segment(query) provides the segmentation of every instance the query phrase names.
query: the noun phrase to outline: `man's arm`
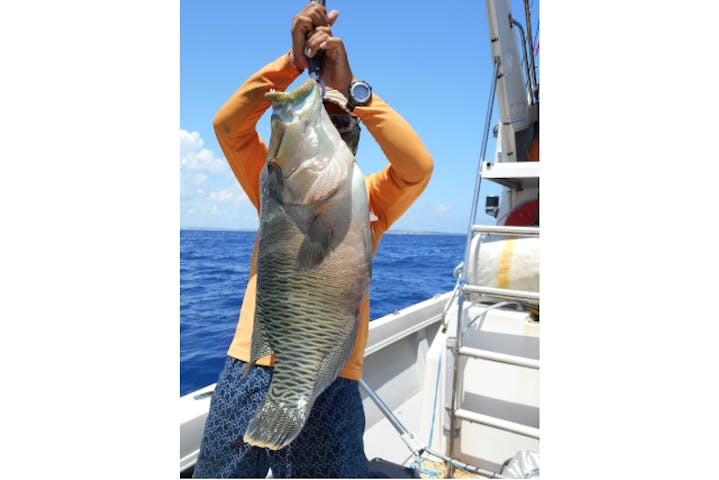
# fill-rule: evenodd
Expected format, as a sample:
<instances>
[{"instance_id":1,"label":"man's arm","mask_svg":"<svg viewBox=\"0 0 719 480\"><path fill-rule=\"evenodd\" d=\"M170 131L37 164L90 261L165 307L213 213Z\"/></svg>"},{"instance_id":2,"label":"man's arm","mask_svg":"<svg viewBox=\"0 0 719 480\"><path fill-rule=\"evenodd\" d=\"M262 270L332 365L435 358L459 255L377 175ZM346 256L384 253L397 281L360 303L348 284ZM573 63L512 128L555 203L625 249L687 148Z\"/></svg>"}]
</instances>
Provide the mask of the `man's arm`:
<instances>
[{"instance_id":1,"label":"man's arm","mask_svg":"<svg viewBox=\"0 0 719 480\"><path fill-rule=\"evenodd\" d=\"M273 62L265 66L247 80L227 101L214 116L213 125L218 141L231 168L251 202L259 212L259 175L266 159L267 147L256 131L256 124L270 105L265 98L265 93L272 89L284 91L301 73L290 60L287 53Z\"/></svg>"},{"instance_id":2,"label":"man's arm","mask_svg":"<svg viewBox=\"0 0 719 480\"><path fill-rule=\"evenodd\" d=\"M379 172L367 177L368 192L370 208L379 220L371 225L376 234L384 232L403 214L422 192L428 183L433 169L433 162L431 156L411 126L395 111L374 93L369 105L355 108L354 112L363 122L382 150L389 161L389 165ZM331 26L316 28L306 43L309 57L314 56L319 49L325 49L325 58L321 77L328 87L335 88L347 97L350 84L354 76L350 67L343 41L340 37L332 36Z\"/></svg>"},{"instance_id":3,"label":"man's arm","mask_svg":"<svg viewBox=\"0 0 719 480\"><path fill-rule=\"evenodd\" d=\"M373 94L372 100L367 106L354 108L354 112L362 121L374 138L389 161L389 165L380 171L367 177L369 201L372 211L378 218L378 227L383 233L402 215L419 196L428 184L433 170L433 159L412 127L395 111L377 95Z\"/></svg>"},{"instance_id":4,"label":"man's arm","mask_svg":"<svg viewBox=\"0 0 719 480\"><path fill-rule=\"evenodd\" d=\"M333 11L328 15L324 6L311 1L293 19L291 27L292 46L291 51L264 67L247 80L218 111L212 123L219 143L226 158L247 196L259 212L259 176L267 156L267 146L256 132L256 124L270 105L264 95L271 89L283 91L297 78L307 65L307 60L303 53L305 36L318 25L331 25L336 19L339 12Z\"/></svg>"}]
</instances>

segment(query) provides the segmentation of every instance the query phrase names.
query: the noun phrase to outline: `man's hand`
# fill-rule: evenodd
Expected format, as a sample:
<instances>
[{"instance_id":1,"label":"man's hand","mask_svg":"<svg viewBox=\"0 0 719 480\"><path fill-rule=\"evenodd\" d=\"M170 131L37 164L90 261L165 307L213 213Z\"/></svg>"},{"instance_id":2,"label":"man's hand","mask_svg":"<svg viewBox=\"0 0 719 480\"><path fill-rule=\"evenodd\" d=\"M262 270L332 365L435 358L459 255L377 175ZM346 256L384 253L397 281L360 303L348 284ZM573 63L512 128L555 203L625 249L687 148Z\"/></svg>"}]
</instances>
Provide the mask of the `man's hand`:
<instances>
[{"instance_id":1,"label":"man's hand","mask_svg":"<svg viewBox=\"0 0 719 480\"><path fill-rule=\"evenodd\" d=\"M338 12L335 9L328 14L324 6L316 2L311 2L306 6L294 17L291 25L292 47L292 51L295 65L302 70L308 67L306 44L309 35L318 27L325 27L329 28L334 23L338 16ZM316 50L310 55L314 56Z\"/></svg>"},{"instance_id":2,"label":"man's hand","mask_svg":"<svg viewBox=\"0 0 719 480\"><path fill-rule=\"evenodd\" d=\"M305 51L306 56L312 58L321 49L325 50L325 55L320 76L320 79L329 87L339 91L348 99L349 87L353 77L344 44L340 37L334 37L329 26L327 27L317 27L306 42Z\"/></svg>"}]
</instances>

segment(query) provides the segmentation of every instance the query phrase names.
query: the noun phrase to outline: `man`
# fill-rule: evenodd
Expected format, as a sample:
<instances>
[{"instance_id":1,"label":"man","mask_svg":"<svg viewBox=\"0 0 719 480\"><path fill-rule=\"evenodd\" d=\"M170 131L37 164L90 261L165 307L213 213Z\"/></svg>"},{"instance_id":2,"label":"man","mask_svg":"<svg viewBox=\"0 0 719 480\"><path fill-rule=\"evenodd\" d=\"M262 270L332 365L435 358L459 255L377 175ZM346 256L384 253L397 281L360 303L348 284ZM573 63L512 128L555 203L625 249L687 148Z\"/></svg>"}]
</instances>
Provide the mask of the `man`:
<instances>
[{"instance_id":1,"label":"man","mask_svg":"<svg viewBox=\"0 0 719 480\"><path fill-rule=\"evenodd\" d=\"M433 167L431 156L409 124L352 74L342 39L332 36L331 28L338 16L337 10L328 13L319 3L311 2L292 20L292 47L290 51L264 67L245 82L219 110L214 120L214 127L220 145L233 171L249 199L259 211L259 177L267 157L267 147L255 130L256 124L270 105L264 94L272 89L283 92L308 66L308 59L314 57L321 48L325 52L321 76L327 87L324 106L345 142L356 153L360 130L359 121L363 122L388 158L389 164L381 171L365 177L370 213L373 256L383 234L409 207L428 184ZM198 478L264 477L271 466L273 477L367 477L369 472L363 445L364 417L358 383L362 375L363 355L368 336L369 302L368 294L361 305L358 331L353 351L338 378L317 398L303 430L291 444L281 450L273 451L248 445L242 441L246 428L267 391L272 375L272 356L262 357L246 376L242 368L250 358L250 348L254 319L257 278L257 245L256 241L247 286L235 335L228 352L228 357L214 392L194 476Z\"/></svg>"}]
</instances>

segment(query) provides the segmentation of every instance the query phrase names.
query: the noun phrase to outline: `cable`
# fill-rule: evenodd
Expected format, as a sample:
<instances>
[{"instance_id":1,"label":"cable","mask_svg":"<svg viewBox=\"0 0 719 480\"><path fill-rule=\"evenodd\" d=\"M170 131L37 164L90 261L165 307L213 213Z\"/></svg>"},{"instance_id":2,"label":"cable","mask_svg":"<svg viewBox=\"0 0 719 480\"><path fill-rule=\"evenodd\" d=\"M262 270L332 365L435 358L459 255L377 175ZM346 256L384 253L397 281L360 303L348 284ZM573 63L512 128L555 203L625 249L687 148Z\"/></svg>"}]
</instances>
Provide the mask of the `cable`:
<instances>
[{"instance_id":1,"label":"cable","mask_svg":"<svg viewBox=\"0 0 719 480\"><path fill-rule=\"evenodd\" d=\"M497 308L509 305L514 305L518 307L517 310L520 311L524 308L522 304L516 301L503 301L486 308L484 311L475 317L467 324L463 330L461 335L464 336L472 325L480 318L484 318L489 311Z\"/></svg>"},{"instance_id":2,"label":"cable","mask_svg":"<svg viewBox=\"0 0 719 480\"><path fill-rule=\"evenodd\" d=\"M435 389L435 393L433 405L433 410L431 423L431 427L429 435L428 445L432 446L433 432L435 424L437 405L440 375L442 366L442 354L440 354L438 362L436 380Z\"/></svg>"}]
</instances>

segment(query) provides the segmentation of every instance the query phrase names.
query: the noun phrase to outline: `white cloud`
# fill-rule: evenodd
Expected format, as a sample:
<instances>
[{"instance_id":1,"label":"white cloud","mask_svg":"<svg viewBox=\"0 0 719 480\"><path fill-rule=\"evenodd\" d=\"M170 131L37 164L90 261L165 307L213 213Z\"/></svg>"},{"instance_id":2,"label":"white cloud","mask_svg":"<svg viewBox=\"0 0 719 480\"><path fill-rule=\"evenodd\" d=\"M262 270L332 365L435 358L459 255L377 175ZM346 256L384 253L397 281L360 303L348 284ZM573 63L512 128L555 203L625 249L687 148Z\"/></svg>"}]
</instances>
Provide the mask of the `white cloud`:
<instances>
[{"instance_id":1,"label":"white cloud","mask_svg":"<svg viewBox=\"0 0 719 480\"><path fill-rule=\"evenodd\" d=\"M218 192L210 192L210 198L214 201L221 203L231 202L237 200L237 191L240 190L236 188L234 192L227 189L224 189Z\"/></svg>"},{"instance_id":2,"label":"white cloud","mask_svg":"<svg viewBox=\"0 0 719 480\"><path fill-rule=\"evenodd\" d=\"M181 156L183 156L190 152L200 149L204 145L204 141L200 137L199 132L194 132L190 133L185 130L181 129L180 131L181 151Z\"/></svg>"},{"instance_id":3,"label":"white cloud","mask_svg":"<svg viewBox=\"0 0 719 480\"><path fill-rule=\"evenodd\" d=\"M428 206L430 210L437 213L441 213L446 212L450 210L450 205L446 204L439 204L429 203Z\"/></svg>"},{"instance_id":4,"label":"white cloud","mask_svg":"<svg viewBox=\"0 0 719 480\"><path fill-rule=\"evenodd\" d=\"M424 203L420 201L412 205L404 215L391 227L393 231L447 232L460 233L466 229L466 217L462 214L458 214L449 203L433 202Z\"/></svg>"},{"instance_id":5,"label":"white cloud","mask_svg":"<svg viewBox=\"0 0 719 480\"><path fill-rule=\"evenodd\" d=\"M181 153L181 167L183 171L188 171L206 173L227 173L229 168L224 160L216 157L213 152L204 147L204 142L197 131L191 133L181 129L180 131Z\"/></svg>"},{"instance_id":6,"label":"white cloud","mask_svg":"<svg viewBox=\"0 0 719 480\"><path fill-rule=\"evenodd\" d=\"M224 158L218 158L213 151L205 148L205 143L198 132L190 132L180 129L181 150L180 154L181 182L181 227L242 228L257 228L257 212L241 188Z\"/></svg>"}]
</instances>

